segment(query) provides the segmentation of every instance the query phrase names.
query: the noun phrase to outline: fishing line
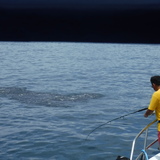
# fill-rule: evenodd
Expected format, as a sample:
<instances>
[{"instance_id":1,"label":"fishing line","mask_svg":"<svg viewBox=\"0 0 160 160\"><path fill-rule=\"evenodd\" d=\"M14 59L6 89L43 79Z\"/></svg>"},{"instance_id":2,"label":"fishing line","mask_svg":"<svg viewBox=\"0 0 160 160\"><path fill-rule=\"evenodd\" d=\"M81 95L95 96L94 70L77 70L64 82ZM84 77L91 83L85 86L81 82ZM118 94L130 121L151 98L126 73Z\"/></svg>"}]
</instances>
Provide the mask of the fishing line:
<instances>
[{"instance_id":1,"label":"fishing line","mask_svg":"<svg viewBox=\"0 0 160 160\"><path fill-rule=\"evenodd\" d=\"M134 114L138 112L144 111L145 110L149 108L144 108L142 109L129 113L116 118L108 121L100 125L92 130L87 136L85 140L86 141L91 134L96 130L107 124L111 122L125 117L129 115Z\"/></svg>"}]
</instances>

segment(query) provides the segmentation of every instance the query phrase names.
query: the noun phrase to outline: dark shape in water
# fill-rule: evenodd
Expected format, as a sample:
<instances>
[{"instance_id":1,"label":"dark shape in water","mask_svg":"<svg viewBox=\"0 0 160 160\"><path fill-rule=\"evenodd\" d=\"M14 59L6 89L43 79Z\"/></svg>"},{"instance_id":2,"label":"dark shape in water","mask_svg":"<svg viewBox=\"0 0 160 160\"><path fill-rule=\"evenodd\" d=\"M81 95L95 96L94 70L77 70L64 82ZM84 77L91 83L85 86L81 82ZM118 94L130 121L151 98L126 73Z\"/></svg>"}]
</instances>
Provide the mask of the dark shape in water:
<instances>
[{"instance_id":1,"label":"dark shape in water","mask_svg":"<svg viewBox=\"0 0 160 160\"><path fill-rule=\"evenodd\" d=\"M2 97L6 97L10 99L16 100L22 103L39 105L50 106L67 106L65 105L71 102L81 102L86 101L90 99L95 99L103 97L103 95L102 94L92 93L88 93L70 94L65 95L59 94L50 93L44 92L40 92L30 91L25 88L9 87L0 87L0 96Z\"/></svg>"}]
</instances>

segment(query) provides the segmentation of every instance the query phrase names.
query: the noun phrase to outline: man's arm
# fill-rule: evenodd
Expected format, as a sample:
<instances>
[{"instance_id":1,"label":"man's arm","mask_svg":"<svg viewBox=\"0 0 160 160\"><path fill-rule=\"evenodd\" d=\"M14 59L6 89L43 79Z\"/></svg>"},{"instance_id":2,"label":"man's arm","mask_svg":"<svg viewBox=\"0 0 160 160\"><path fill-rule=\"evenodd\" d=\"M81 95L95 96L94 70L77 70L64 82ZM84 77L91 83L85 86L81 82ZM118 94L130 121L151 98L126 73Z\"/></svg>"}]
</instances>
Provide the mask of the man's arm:
<instances>
[{"instance_id":1,"label":"man's arm","mask_svg":"<svg viewBox=\"0 0 160 160\"><path fill-rule=\"evenodd\" d=\"M145 111L144 117L147 117L153 113L153 111L148 109L147 109L146 113Z\"/></svg>"}]
</instances>

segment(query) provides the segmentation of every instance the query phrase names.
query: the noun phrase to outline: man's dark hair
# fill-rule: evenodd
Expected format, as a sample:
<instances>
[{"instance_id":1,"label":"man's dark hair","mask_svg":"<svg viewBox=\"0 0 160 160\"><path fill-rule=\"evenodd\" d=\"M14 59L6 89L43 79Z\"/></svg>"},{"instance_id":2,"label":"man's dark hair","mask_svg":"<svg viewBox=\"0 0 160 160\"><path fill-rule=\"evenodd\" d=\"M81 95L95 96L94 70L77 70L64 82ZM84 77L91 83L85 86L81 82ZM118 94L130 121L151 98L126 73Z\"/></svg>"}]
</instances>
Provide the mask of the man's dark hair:
<instances>
[{"instance_id":1,"label":"man's dark hair","mask_svg":"<svg viewBox=\"0 0 160 160\"><path fill-rule=\"evenodd\" d=\"M150 81L152 85L154 83L155 84L159 86L160 86L160 76L154 76L152 77L151 77Z\"/></svg>"}]
</instances>

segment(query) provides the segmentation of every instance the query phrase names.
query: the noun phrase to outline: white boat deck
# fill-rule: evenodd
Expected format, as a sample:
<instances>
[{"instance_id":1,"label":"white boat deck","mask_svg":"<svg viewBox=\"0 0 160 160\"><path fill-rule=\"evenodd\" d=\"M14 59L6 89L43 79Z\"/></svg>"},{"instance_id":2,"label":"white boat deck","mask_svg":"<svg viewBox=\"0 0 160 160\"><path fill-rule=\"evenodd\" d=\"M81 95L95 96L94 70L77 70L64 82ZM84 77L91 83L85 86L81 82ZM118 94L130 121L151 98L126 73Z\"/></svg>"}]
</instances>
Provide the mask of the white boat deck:
<instances>
[{"instance_id":1,"label":"white boat deck","mask_svg":"<svg viewBox=\"0 0 160 160\"><path fill-rule=\"evenodd\" d=\"M160 153L158 153L158 154L148 160L160 160Z\"/></svg>"}]
</instances>

